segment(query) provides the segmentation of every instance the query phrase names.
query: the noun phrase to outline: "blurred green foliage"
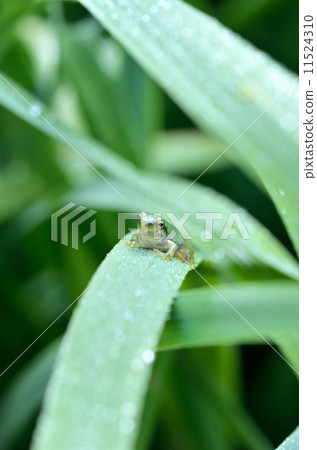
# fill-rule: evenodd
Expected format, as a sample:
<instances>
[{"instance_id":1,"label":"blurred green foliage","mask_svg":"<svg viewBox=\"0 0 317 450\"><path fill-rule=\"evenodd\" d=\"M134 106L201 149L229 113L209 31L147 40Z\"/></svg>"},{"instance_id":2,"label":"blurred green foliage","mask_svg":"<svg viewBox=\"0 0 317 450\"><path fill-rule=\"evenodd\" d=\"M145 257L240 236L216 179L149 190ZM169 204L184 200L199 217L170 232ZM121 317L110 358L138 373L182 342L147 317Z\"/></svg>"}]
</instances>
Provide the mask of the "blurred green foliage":
<instances>
[{"instance_id":1,"label":"blurred green foliage","mask_svg":"<svg viewBox=\"0 0 317 450\"><path fill-rule=\"evenodd\" d=\"M157 170L194 179L214 158L224 146L217 136L206 137L180 109L80 5L71 2L63 4L52 2L6 0L0 4L0 69L46 105L62 123L79 133L97 139L143 171ZM0 234L1 256L0 262L2 315L0 319L1 365L2 371L81 293L100 262L117 242L117 210L114 206L98 212L96 236L75 250L50 240L50 215L75 194L89 192L98 180L93 171L68 148L1 107ZM136 448L197 449L268 449L277 446L297 425L298 391L296 378L284 362L268 347L243 345L243 340L233 345L186 349L158 353L147 397L143 425ZM71 313L69 309L0 379L1 404L0 446L4 449L27 449L58 344L57 339L63 335ZM215 17L293 71L297 71L297 3L284 0L225 0L219 1L193 0L188 3ZM256 175L248 177L227 154L198 181L223 194L243 207L269 229L290 252L295 255L290 238L274 206ZM260 282L268 285L290 283L284 275L258 261L248 266L232 261L227 264L205 263L200 269L209 282L215 284L227 283L235 287L238 282ZM184 282L183 290L201 287L202 283L191 273ZM172 314L172 322L168 323L163 343L174 323ZM289 291L282 300L287 303Z\"/></svg>"}]
</instances>

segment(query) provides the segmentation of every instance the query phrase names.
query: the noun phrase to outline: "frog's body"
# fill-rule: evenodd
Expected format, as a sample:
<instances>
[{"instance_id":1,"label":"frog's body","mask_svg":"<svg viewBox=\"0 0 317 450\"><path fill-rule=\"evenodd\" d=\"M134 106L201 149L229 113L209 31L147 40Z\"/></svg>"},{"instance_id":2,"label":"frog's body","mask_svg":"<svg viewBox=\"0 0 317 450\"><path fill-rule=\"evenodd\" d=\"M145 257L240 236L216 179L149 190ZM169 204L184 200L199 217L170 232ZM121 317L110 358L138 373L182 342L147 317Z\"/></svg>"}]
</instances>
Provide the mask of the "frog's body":
<instances>
[{"instance_id":1,"label":"frog's body","mask_svg":"<svg viewBox=\"0 0 317 450\"><path fill-rule=\"evenodd\" d=\"M135 247L140 247L153 250L157 252L165 259L169 259L175 257L185 263L194 264L194 254L191 245L181 235L176 228L169 223L163 220L160 216L153 214L148 214L143 212L138 215L138 227L131 239L130 246Z\"/></svg>"}]
</instances>

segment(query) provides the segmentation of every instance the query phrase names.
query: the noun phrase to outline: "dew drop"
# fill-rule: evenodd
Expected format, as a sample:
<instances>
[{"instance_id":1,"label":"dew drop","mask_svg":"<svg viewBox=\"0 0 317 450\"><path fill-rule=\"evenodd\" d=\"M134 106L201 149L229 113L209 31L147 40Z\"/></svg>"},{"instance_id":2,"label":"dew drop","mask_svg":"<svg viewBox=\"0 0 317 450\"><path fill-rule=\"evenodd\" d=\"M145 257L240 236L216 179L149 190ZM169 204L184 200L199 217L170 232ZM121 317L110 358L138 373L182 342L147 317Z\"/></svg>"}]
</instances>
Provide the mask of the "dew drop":
<instances>
[{"instance_id":1,"label":"dew drop","mask_svg":"<svg viewBox=\"0 0 317 450\"><path fill-rule=\"evenodd\" d=\"M142 357L143 361L147 364L151 364L154 361L155 357L155 353L151 350L145 350L143 353Z\"/></svg>"},{"instance_id":2,"label":"dew drop","mask_svg":"<svg viewBox=\"0 0 317 450\"><path fill-rule=\"evenodd\" d=\"M283 115L280 120L280 126L287 132L291 132L296 129L297 125L298 127L298 122L297 118L294 114L290 113L287 113Z\"/></svg>"},{"instance_id":3,"label":"dew drop","mask_svg":"<svg viewBox=\"0 0 317 450\"><path fill-rule=\"evenodd\" d=\"M116 410L111 408L106 408L102 413L102 417L105 421L109 423L113 423L116 421L118 414Z\"/></svg>"},{"instance_id":4,"label":"dew drop","mask_svg":"<svg viewBox=\"0 0 317 450\"><path fill-rule=\"evenodd\" d=\"M150 16L148 14L144 14L142 17L142 21L146 23L148 23L150 20Z\"/></svg>"},{"instance_id":5,"label":"dew drop","mask_svg":"<svg viewBox=\"0 0 317 450\"><path fill-rule=\"evenodd\" d=\"M42 108L39 104L35 104L30 106L30 110L29 111L31 116L34 117L38 117L41 113L42 112Z\"/></svg>"},{"instance_id":6,"label":"dew drop","mask_svg":"<svg viewBox=\"0 0 317 450\"><path fill-rule=\"evenodd\" d=\"M132 321L134 316L133 315L132 311L128 310L127 309L124 313L124 316L126 320L131 321Z\"/></svg>"},{"instance_id":7,"label":"dew drop","mask_svg":"<svg viewBox=\"0 0 317 450\"><path fill-rule=\"evenodd\" d=\"M122 407L121 411L124 416L127 417L131 418L135 416L137 412L137 408L135 404L131 402L126 402Z\"/></svg>"},{"instance_id":8,"label":"dew drop","mask_svg":"<svg viewBox=\"0 0 317 450\"><path fill-rule=\"evenodd\" d=\"M121 343L125 341L125 337L123 332L121 331L123 330L117 329L114 331L114 335L116 342Z\"/></svg>"},{"instance_id":9,"label":"dew drop","mask_svg":"<svg viewBox=\"0 0 317 450\"><path fill-rule=\"evenodd\" d=\"M169 1L163 0L159 0L158 3L158 5L162 7L163 9L168 10L172 7L171 6L168 2Z\"/></svg>"},{"instance_id":10,"label":"dew drop","mask_svg":"<svg viewBox=\"0 0 317 450\"><path fill-rule=\"evenodd\" d=\"M135 290L134 294L136 295L134 296L140 296L141 295L141 291L139 290Z\"/></svg>"}]
</instances>

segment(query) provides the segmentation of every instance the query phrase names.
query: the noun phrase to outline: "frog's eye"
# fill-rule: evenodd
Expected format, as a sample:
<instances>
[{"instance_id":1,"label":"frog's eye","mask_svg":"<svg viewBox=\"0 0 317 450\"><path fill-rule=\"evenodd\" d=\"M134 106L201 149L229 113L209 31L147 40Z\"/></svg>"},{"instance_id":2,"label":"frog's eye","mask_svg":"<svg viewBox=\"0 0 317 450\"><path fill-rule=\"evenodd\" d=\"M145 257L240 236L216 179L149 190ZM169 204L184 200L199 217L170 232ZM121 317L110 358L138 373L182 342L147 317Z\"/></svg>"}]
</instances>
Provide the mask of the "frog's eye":
<instances>
[{"instance_id":1,"label":"frog's eye","mask_svg":"<svg viewBox=\"0 0 317 450\"><path fill-rule=\"evenodd\" d=\"M159 223L158 221L158 226L161 228L163 228L165 224L164 221L160 221Z\"/></svg>"}]
</instances>

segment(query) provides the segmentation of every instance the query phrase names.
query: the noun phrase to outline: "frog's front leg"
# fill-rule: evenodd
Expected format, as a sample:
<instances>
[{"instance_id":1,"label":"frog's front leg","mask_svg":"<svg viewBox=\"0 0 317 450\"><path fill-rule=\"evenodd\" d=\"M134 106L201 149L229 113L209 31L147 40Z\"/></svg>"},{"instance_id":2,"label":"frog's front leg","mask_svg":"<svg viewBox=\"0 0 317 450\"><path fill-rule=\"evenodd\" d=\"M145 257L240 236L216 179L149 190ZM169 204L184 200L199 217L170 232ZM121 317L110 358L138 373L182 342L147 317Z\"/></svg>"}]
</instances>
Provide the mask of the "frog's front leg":
<instances>
[{"instance_id":1,"label":"frog's front leg","mask_svg":"<svg viewBox=\"0 0 317 450\"><path fill-rule=\"evenodd\" d=\"M165 259L172 259L170 258L174 257L178 247L176 243L170 240L167 241L169 245L169 249L165 254Z\"/></svg>"},{"instance_id":2,"label":"frog's front leg","mask_svg":"<svg viewBox=\"0 0 317 450\"><path fill-rule=\"evenodd\" d=\"M156 249L153 250L153 252L160 254L160 256L164 259L171 259L175 254L177 250L177 244L172 241L168 240L167 242L169 247L167 252L161 252L160 250Z\"/></svg>"},{"instance_id":3,"label":"frog's front leg","mask_svg":"<svg viewBox=\"0 0 317 450\"><path fill-rule=\"evenodd\" d=\"M131 240L126 244L131 248L133 248L142 247L142 246L139 239L138 233L137 232L132 236Z\"/></svg>"}]
</instances>

